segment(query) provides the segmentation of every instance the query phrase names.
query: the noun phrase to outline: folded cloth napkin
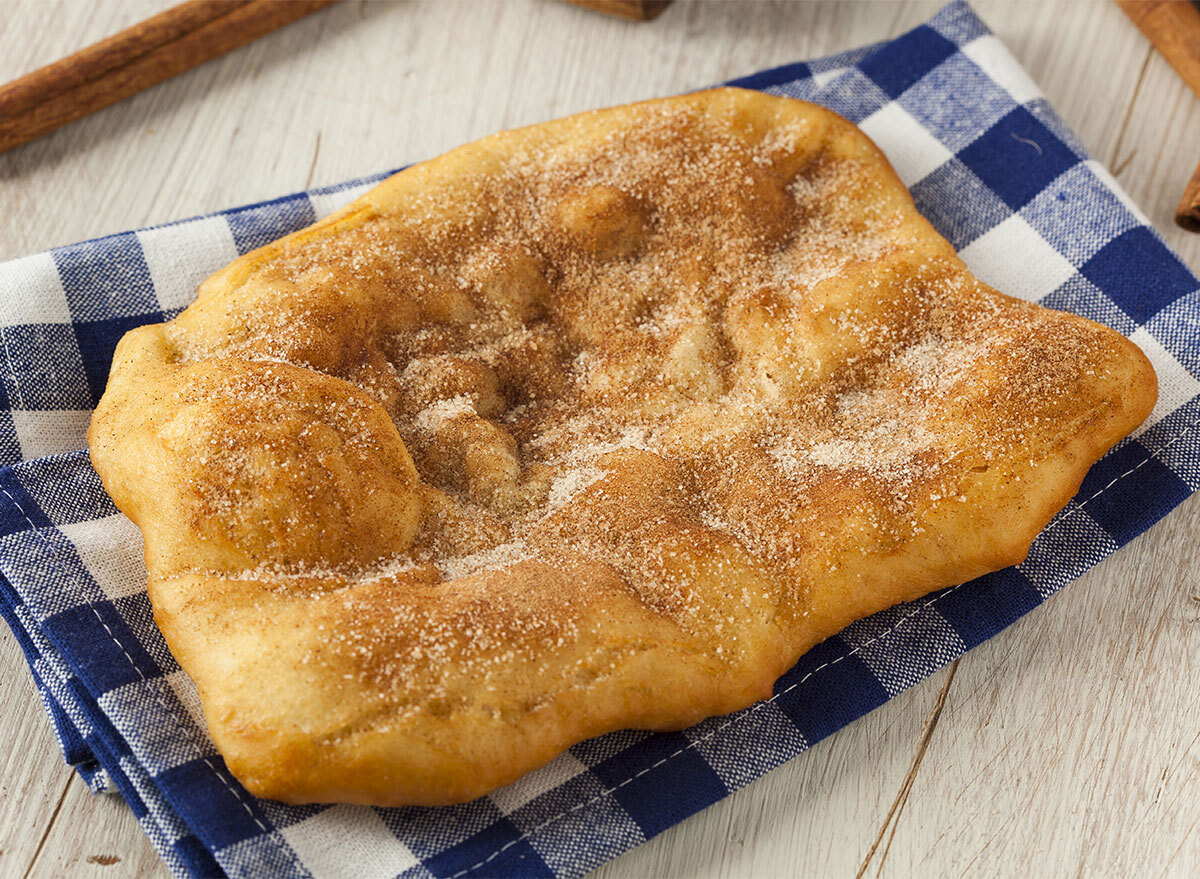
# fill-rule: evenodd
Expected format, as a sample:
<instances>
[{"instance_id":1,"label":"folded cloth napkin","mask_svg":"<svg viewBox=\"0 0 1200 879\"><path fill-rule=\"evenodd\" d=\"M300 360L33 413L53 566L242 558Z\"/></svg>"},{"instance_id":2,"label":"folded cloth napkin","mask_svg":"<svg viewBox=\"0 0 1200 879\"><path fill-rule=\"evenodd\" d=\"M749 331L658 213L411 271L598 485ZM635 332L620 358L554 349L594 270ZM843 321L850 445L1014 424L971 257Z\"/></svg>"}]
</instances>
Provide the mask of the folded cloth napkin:
<instances>
[{"instance_id":1,"label":"folded cloth napkin","mask_svg":"<svg viewBox=\"0 0 1200 879\"><path fill-rule=\"evenodd\" d=\"M1089 157L1015 60L964 3L952 3L921 27L885 44L755 74L735 84L822 102L860 125L886 152L922 210L982 279L1011 294L1107 323L1133 339L1154 362L1161 384L1160 401L1148 423L1094 466L1079 494L1041 534L1023 564L862 620L815 648L778 682L770 700L678 733L619 732L577 745L540 771L473 803L447 808L292 807L253 798L231 777L207 735L194 687L173 660L151 618L138 531L112 506L82 450L90 410L103 389L114 344L127 329L172 316L191 299L197 282L238 255L311 222L366 190L378 177L160 227L111 236L0 264L0 331L3 359L0 426L0 545L0 609L23 650L69 761L94 789L120 792L173 872L184 876L578 876L761 776L1007 626L1162 517L1200 485L1200 283L1166 247L1104 169Z\"/></svg>"}]
</instances>

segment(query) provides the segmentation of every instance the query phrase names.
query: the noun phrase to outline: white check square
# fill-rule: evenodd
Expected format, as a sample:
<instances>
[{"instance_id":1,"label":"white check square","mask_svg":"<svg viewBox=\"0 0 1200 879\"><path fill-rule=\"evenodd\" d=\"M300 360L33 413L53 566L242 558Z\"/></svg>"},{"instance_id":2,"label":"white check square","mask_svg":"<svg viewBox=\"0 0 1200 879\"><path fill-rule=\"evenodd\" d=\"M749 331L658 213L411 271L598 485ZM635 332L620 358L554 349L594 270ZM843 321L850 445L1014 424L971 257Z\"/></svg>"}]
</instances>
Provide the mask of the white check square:
<instances>
[{"instance_id":1,"label":"white check square","mask_svg":"<svg viewBox=\"0 0 1200 879\"><path fill-rule=\"evenodd\" d=\"M586 771L586 767L568 751L540 769L527 774L510 785L492 792L489 798L506 814L511 814L540 795L561 785L582 772Z\"/></svg>"},{"instance_id":2,"label":"white check square","mask_svg":"<svg viewBox=\"0 0 1200 879\"><path fill-rule=\"evenodd\" d=\"M906 186L912 186L949 161L953 156L949 149L930 133L923 125L895 101L886 105L862 121L859 126L883 151Z\"/></svg>"},{"instance_id":3,"label":"white check square","mask_svg":"<svg viewBox=\"0 0 1200 879\"><path fill-rule=\"evenodd\" d=\"M1200 394L1200 382L1166 349L1143 326L1130 336L1130 340L1139 346L1151 362L1158 377L1159 393L1157 402L1150 416L1132 435L1137 436Z\"/></svg>"},{"instance_id":4,"label":"white check square","mask_svg":"<svg viewBox=\"0 0 1200 879\"><path fill-rule=\"evenodd\" d=\"M118 514L99 519L88 520L60 525L59 529L74 545L82 562L107 597L113 600L140 593L146 589L146 571L143 560L143 540L138 527L123 515Z\"/></svg>"},{"instance_id":5,"label":"white check square","mask_svg":"<svg viewBox=\"0 0 1200 879\"><path fill-rule=\"evenodd\" d=\"M1011 215L958 253L976 277L1006 294L1036 303L1057 289L1075 274L1076 268L1019 215Z\"/></svg>"},{"instance_id":6,"label":"white check square","mask_svg":"<svg viewBox=\"0 0 1200 879\"><path fill-rule=\"evenodd\" d=\"M192 679L183 670L177 670L164 676L164 679L198 728L207 734L207 725L197 687Z\"/></svg>"},{"instance_id":7,"label":"white check square","mask_svg":"<svg viewBox=\"0 0 1200 879\"><path fill-rule=\"evenodd\" d=\"M357 879L390 879L419 863L419 859L383 822L373 808L364 806L338 805L279 830L313 877L344 876L352 874Z\"/></svg>"},{"instance_id":8,"label":"white check square","mask_svg":"<svg viewBox=\"0 0 1200 879\"><path fill-rule=\"evenodd\" d=\"M1035 99L1044 97L1043 92L1015 59L1004 44L994 35L989 34L981 37L964 46L961 51L994 81L1002 86L1016 102L1022 104Z\"/></svg>"},{"instance_id":9,"label":"white check square","mask_svg":"<svg viewBox=\"0 0 1200 879\"><path fill-rule=\"evenodd\" d=\"M48 251L5 263L0 275L0 326L58 323L71 324L71 314L55 261Z\"/></svg>"},{"instance_id":10,"label":"white check square","mask_svg":"<svg viewBox=\"0 0 1200 879\"><path fill-rule=\"evenodd\" d=\"M364 183L326 193L310 193L309 198L317 219L322 219L337 210L349 203L374 187L378 183Z\"/></svg>"},{"instance_id":11,"label":"white check square","mask_svg":"<svg viewBox=\"0 0 1200 879\"><path fill-rule=\"evenodd\" d=\"M152 229L143 230L136 233L162 310L171 310L185 307L193 301L200 282L238 257L238 253L228 221L222 216L213 216Z\"/></svg>"},{"instance_id":12,"label":"white check square","mask_svg":"<svg viewBox=\"0 0 1200 879\"><path fill-rule=\"evenodd\" d=\"M1099 180L1104 187L1111 191L1122 204L1132 213L1139 223L1149 226L1153 224L1118 182L1101 163L1094 159L1088 159L1084 164Z\"/></svg>"},{"instance_id":13,"label":"white check square","mask_svg":"<svg viewBox=\"0 0 1200 879\"><path fill-rule=\"evenodd\" d=\"M844 73L849 68L843 67L838 67L823 71L814 72L812 76L812 82L815 88L822 88Z\"/></svg>"},{"instance_id":14,"label":"white check square","mask_svg":"<svg viewBox=\"0 0 1200 879\"><path fill-rule=\"evenodd\" d=\"M29 459L78 450L86 447L86 432L91 416L91 410L47 410L13 409L11 415L24 458Z\"/></svg>"}]
</instances>

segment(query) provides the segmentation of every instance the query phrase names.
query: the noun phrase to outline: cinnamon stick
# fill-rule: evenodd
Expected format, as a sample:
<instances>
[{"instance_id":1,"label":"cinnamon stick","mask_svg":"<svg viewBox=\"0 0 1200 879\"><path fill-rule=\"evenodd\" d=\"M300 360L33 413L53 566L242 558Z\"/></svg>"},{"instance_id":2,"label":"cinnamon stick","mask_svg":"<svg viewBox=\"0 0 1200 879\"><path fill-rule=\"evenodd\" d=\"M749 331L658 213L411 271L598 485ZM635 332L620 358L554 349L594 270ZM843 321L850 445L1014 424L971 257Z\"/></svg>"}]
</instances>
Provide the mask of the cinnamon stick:
<instances>
[{"instance_id":1,"label":"cinnamon stick","mask_svg":"<svg viewBox=\"0 0 1200 879\"><path fill-rule=\"evenodd\" d=\"M1186 0L1116 0L1122 9L1200 98L1200 9Z\"/></svg>"},{"instance_id":2,"label":"cinnamon stick","mask_svg":"<svg viewBox=\"0 0 1200 879\"><path fill-rule=\"evenodd\" d=\"M1179 226L1193 232L1200 232L1200 165L1198 165L1185 189L1180 202L1176 209L1175 220Z\"/></svg>"},{"instance_id":3,"label":"cinnamon stick","mask_svg":"<svg viewBox=\"0 0 1200 879\"><path fill-rule=\"evenodd\" d=\"M1196 4L1179 0L1116 0L1120 6L1200 99L1200 9ZM1200 165L1183 191L1175 216L1176 223L1189 231L1200 232Z\"/></svg>"},{"instance_id":4,"label":"cinnamon stick","mask_svg":"<svg viewBox=\"0 0 1200 879\"><path fill-rule=\"evenodd\" d=\"M334 0L190 0L71 55L0 87L0 152L15 147L252 41L336 1Z\"/></svg>"},{"instance_id":5,"label":"cinnamon stick","mask_svg":"<svg viewBox=\"0 0 1200 879\"><path fill-rule=\"evenodd\" d=\"M570 3L599 12L633 20L651 20L657 17L669 4L670 0L566 0Z\"/></svg>"}]
</instances>

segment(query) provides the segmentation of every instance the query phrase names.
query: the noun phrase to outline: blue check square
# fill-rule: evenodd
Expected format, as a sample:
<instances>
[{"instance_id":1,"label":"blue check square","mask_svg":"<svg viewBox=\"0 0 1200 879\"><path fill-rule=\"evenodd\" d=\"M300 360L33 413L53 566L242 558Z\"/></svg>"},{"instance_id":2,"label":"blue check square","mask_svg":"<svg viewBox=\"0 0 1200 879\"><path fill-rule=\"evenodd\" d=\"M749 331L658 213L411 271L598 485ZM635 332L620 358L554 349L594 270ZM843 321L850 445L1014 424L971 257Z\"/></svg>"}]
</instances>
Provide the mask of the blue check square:
<instances>
[{"instance_id":1,"label":"blue check square","mask_svg":"<svg viewBox=\"0 0 1200 879\"><path fill-rule=\"evenodd\" d=\"M230 775L221 758L209 758L204 760L198 759L170 769L159 776L158 782L192 790L196 796L193 802L182 804L185 810L195 809L203 803L211 812L205 821L207 841L210 847L218 851L243 841L256 838L262 834L266 816L254 801ZM189 815L185 812L186 817L192 820L203 816Z\"/></svg>"},{"instance_id":2,"label":"blue check square","mask_svg":"<svg viewBox=\"0 0 1200 879\"><path fill-rule=\"evenodd\" d=\"M1138 441L1132 439L1111 452L1091 469L1080 487L1079 502L1086 505L1087 512L1122 546L1147 528L1145 517L1139 514L1139 500L1144 504L1148 495L1164 513L1175 507L1191 494L1191 489L1183 479L1155 457ZM1136 472L1137 480L1126 478Z\"/></svg>"},{"instance_id":3,"label":"blue check square","mask_svg":"<svg viewBox=\"0 0 1200 879\"><path fill-rule=\"evenodd\" d=\"M898 97L928 74L946 59L955 54L957 50L956 45L929 26L921 26L898 38L860 62L859 68L891 98Z\"/></svg>"},{"instance_id":4,"label":"blue check square","mask_svg":"<svg viewBox=\"0 0 1200 879\"><path fill-rule=\"evenodd\" d=\"M1079 161L1079 157L1024 107L1018 105L957 155L979 178L1014 210L1018 210L1034 198L1057 177Z\"/></svg>"},{"instance_id":5,"label":"blue check square","mask_svg":"<svg viewBox=\"0 0 1200 879\"><path fill-rule=\"evenodd\" d=\"M89 686L105 691L112 690L128 684L160 676L161 670L141 644L115 606L110 602L101 600L85 605L76 606L48 618L44 624L50 638L69 638L73 632L92 627L97 623L112 634L108 640L96 640L87 662L80 670L80 675Z\"/></svg>"},{"instance_id":6,"label":"blue check square","mask_svg":"<svg viewBox=\"0 0 1200 879\"><path fill-rule=\"evenodd\" d=\"M1142 324L1177 300L1197 290L1197 281L1182 263L1150 229L1138 226L1114 238L1081 267L1082 274L1135 320Z\"/></svg>"},{"instance_id":7,"label":"blue check square","mask_svg":"<svg viewBox=\"0 0 1200 879\"><path fill-rule=\"evenodd\" d=\"M115 348L127 332L146 323L163 321L164 317L160 312L153 310L141 316L115 317L105 320L75 324L75 332L77 343L82 359L90 408L98 403L105 389Z\"/></svg>"},{"instance_id":8,"label":"blue check square","mask_svg":"<svg viewBox=\"0 0 1200 879\"><path fill-rule=\"evenodd\" d=\"M992 87L992 81L968 58L959 53L948 58L913 85L896 100L901 106L928 129L938 131L941 142L952 151L957 151L972 142L978 135L981 125L986 126L1009 114L1017 105L1011 96Z\"/></svg>"},{"instance_id":9,"label":"blue check square","mask_svg":"<svg viewBox=\"0 0 1200 879\"><path fill-rule=\"evenodd\" d=\"M226 215L235 244L240 254L244 254L315 222L316 218L311 201L305 194L299 194L229 211Z\"/></svg>"},{"instance_id":10,"label":"blue check square","mask_svg":"<svg viewBox=\"0 0 1200 879\"><path fill-rule=\"evenodd\" d=\"M72 326L60 324L0 326L0 354L3 358L3 388L13 410L90 409L94 404L84 360Z\"/></svg>"},{"instance_id":11,"label":"blue check square","mask_svg":"<svg viewBox=\"0 0 1200 879\"><path fill-rule=\"evenodd\" d=\"M157 299L152 278L137 233L130 232L59 248L52 251L73 320L78 321L104 320L116 317L135 317L157 309Z\"/></svg>"},{"instance_id":12,"label":"blue check square","mask_svg":"<svg viewBox=\"0 0 1200 879\"><path fill-rule=\"evenodd\" d=\"M664 733L647 738L639 748L627 750L593 767L593 772L603 783L613 788L613 794L648 839L696 811L726 796L729 791L712 767L696 750L692 742L681 733Z\"/></svg>"},{"instance_id":13,"label":"blue check square","mask_svg":"<svg viewBox=\"0 0 1200 879\"><path fill-rule=\"evenodd\" d=\"M774 686L773 704L789 718L809 745L821 740L850 721L843 713L847 693L854 693L850 701L859 704L881 705L888 700L889 695L882 684L847 643L840 636L834 636L811 649L794 667L777 680Z\"/></svg>"},{"instance_id":14,"label":"blue check square","mask_svg":"<svg viewBox=\"0 0 1200 879\"><path fill-rule=\"evenodd\" d=\"M1005 626L998 621L1008 618L1016 618L1029 612L1040 603L1042 599L1035 585L1026 575L1016 568L1007 568L958 587L951 587L932 598L938 611L950 623L968 650L1000 632Z\"/></svg>"},{"instance_id":15,"label":"blue check square","mask_svg":"<svg viewBox=\"0 0 1200 879\"><path fill-rule=\"evenodd\" d=\"M508 818L500 818L476 835L425 860L423 865L436 877L484 876L527 877L551 877L555 875L529 843L516 825ZM493 851L494 857L483 859L478 855L482 851Z\"/></svg>"}]
</instances>

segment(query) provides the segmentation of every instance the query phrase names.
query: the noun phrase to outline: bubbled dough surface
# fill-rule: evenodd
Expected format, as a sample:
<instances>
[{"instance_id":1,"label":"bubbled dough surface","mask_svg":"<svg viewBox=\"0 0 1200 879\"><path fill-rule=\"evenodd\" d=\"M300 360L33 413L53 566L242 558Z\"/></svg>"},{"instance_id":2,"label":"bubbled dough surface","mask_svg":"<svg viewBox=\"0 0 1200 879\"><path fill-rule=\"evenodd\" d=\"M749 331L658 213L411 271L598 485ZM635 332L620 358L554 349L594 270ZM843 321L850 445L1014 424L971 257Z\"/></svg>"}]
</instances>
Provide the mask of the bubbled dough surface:
<instances>
[{"instance_id":1,"label":"bubbled dough surface","mask_svg":"<svg viewBox=\"0 0 1200 879\"><path fill-rule=\"evenodd\" d=\"M1157 387L1146 357L1120 335L1083 319L1014 301L979 283L922 217L880 152L851 124L815 105L731 88L600 111L492 136L400 173L327 220L243 257L202 284L197 302L171 323L134 330L123 339L90 434L93 462L119 507L143 530L155 617L183 668L197 681L212 736L234 773L255 794L291 801L439 804L470 799L516 779L579 740L621 727L674 729L751 704L807 649L859 617L1021 560L1036 533L1076 490L1089 465L1150 413Z\"/></svg>"}]
</instances>

